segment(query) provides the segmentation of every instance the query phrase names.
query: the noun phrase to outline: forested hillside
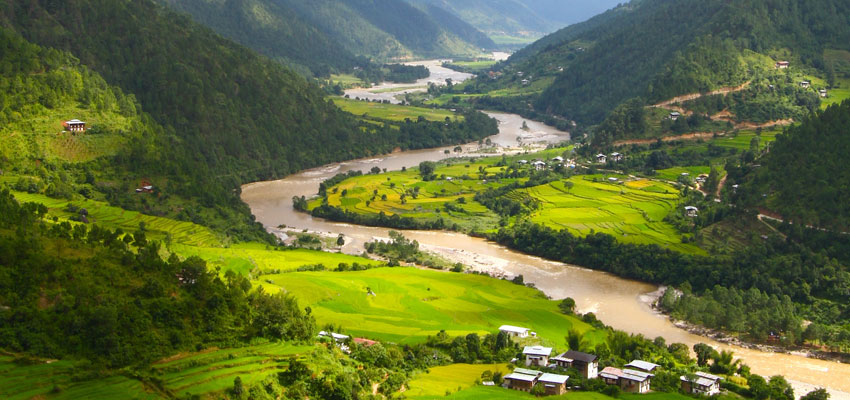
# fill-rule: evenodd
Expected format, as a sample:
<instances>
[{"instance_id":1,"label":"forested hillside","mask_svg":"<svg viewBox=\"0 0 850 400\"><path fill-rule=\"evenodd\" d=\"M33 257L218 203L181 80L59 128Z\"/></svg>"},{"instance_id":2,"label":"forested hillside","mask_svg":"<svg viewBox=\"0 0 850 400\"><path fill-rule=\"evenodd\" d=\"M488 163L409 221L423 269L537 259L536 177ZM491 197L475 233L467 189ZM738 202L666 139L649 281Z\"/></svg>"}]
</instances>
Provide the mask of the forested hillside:
<instances>
[{"instance_id":1,"label":"forested hillside","mask_svg":"<svg viewBox=\"0 0 850 400\"><path fill-rule=\"evenodd\" d=\"M33 91L20 101L29 120L52 118L58 130L60 119L74 116L51 114L54 86L76 85L85 108L97 109L117 102L127 115L142 108L147 114L145 125L119 125L125 136L114 136L127 147L107 154L100 167L87 167L110 176L96 178L114 182L93 188L121 207L190 220L237 237L256 238L263 229L252 221L248 208L238 199L239 184L252 180L276 177L324 163L428 144L450 144L460 136L432 130L412 139L355 119L324 99L324 92L291 70L235 44L150 1L118 2L106 0L82 0L58 4L47 1L30 3L24 6L13 2L0 8L3 23L29 40L45 47L67 51L106 81L80 81L71 76L57 75L49 85L29 86ZM11 71L39 71L39 54L31 58L4 57ZM164 196L148 200L131 195L141 181L153 182ZM15 94L28 78L11 76L9 92ZM117 87L102 96L92 96L95 88L108 84ZM6 169L20 167L17 161L7 160ZM8 116L17 118L13 108L3 110ZM37 170L24 170L20 173L37 176ZM31 134L35 127L23 126L23 131ZM117 90L134 95L109 95ZM316 147L317 141L333 145Z\"/></svg>"},{"instance_id":2,"label":"forested hillside","mask_svg":"<svg viewBox=\"0 0 850 400\"><path fill-rule=\"evenodd\" d=\"M329 70L349 70L357 64L366 64L366 60L357 60L356 55L380 61L416 57L447 57L455 55L477 55L482 47L491 48L494 44L487 36L457 17L438 8L429 7L417 8L402 0L376 2L361 0L323 0L306 2L297 0L237 0L225 2L159 0L176 9L190 14L195 20L212 28L221 34L270 57L306 66L316 75L325 76Z\"/></svg>"},{"instance_id":3,"label":"forested hillside","mask_svg":"<svg viewBox=\"0 0 850 400\"><path fill-rule=\"evenodd\" d=\"M652 104L684 94L709 91L727 86L736 86L766 74L775 61L786 60L791 62L793 74L800 74L800 80L812 75L828 78L829 72L822 56L827 49L847 49L850 42L850 4L837 0L781 0L773 2L745 1L728 2L717 0L704 1L640 0L626 4L586 22L555 33L513 56L502 70L507 73L521 71L534 77L557 76L553 84L533 99L534 112L552 114L586 124L599 124L612 109L629 99L639 97L646 104Z\"/></svg>"},{"instance_id":4,"label":"forested hillside","mask_svg":"<svg viewBox=\"0 0 850 400\"><path fill-rule=\"evenodd\" d=\"M350 71L357 63L356 57L335 39L306 21L284 2L278 1L250 0L235 0L224 2L215 2L203 0L160 0L175 9L190 15L199 22L210 27L220 34L273 59L280 61L291 67L320 76L326 76L331 70L342 71Z\"/></svg>"},{"instance_id":5,"label":"forested hillside","mask_svg":"<svg viewBox=\"0 0 850 400\"><path fill-rule=\"evenodd\" d=\"M850 195L850 173L846 164L847 156L850 152L850 101L845 101L840 105L835 105L805 120L802 124L791 128L777 137L765 164L769 187L773 191L773 196L768 203L769 207L796 224L810 225L841 231L850 231L850 203L846 200Z\"/></svg>"}]
</instances>

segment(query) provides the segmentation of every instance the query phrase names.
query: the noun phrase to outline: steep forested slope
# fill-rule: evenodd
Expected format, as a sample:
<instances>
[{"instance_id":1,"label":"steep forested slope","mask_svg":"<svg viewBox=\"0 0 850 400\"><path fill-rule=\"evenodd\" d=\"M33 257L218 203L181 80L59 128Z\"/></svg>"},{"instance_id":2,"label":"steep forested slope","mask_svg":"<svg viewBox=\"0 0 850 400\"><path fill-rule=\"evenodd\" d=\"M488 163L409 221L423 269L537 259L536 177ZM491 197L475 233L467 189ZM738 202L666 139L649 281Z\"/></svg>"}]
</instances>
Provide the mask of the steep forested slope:
<instances>
[{"instance_id":1,"label":"steep forested slope","mask_svg":"<svg viewBox=\"0 0 850 400\"><path fill-rule=\"evenodd\" d=\"M771 150L766 163L769 186L774 192L774 196L768 204L786 218L799 224L811 225L843 231L850 231L850 203L846 200L850 195L850 172L846 166L847 156L850 152L850 101L845 101L840 105L836 105L807 119L800 125L792 128L778 137Z\"/></svg>"},{"instance_id":2,"label":"steep forested slope","mask_svg":"<svg viewBox=\"0 0 850 400\"><path fill-rule=\"evenodd\" d=\"M636 9L580 36L584 38L600 37L566 69L536 103L536 107L584 122L599 122L611 108L631 97L642 96L653 102L690 92L705 91L725 85L740 84L746 74L745 66L735 62L743 50L766 53L783 49L789 49L794 61L815 67L822 66L822 52L827 47L846 48L850 42L850 4L835 0L806 1L785 0L768 3L752 1L686 1L650 0L638 4Z\"/></svg>"},{"instance_id":3,"label":"steep forested slope","mask_svg":"<svg viewBox=\"0 0 850 400\"><path fill-rule=\"evenodd\" d=\"M279 60L296 69L308 69L312 74L325 75L332 70L349 70L356 65L356 57L337 41L315 26L308 23L284 2L257 0L231 0L223 2L215 2L203 0L161 0L175 9L192 15L197 21L210 27L220 34L273 59Z\"/></svg>"},{"instance_id":4,"label":"steep forested slope","mask_svg":"<svg viewBox=\"0 0 850 400\"><path fill-rule=\"evenodd\" d=\"M746 1L706 1L636 0L576 26L555 33L514 56L508 63L507 69L542 72L562 69L555 81L534 103L535 110L554 114L588 124L598 123L616 106L633 97L640 97L649 103L665 100L680 94L711 90L723 86L740 84L750 77L752 54L790 60L795 67L816 69L824 68L823 51L830 48L846 49L850 40L850 4L836 0L803 1L799 0L780 0L772 2Z\"/></svg>"}]
</instances>

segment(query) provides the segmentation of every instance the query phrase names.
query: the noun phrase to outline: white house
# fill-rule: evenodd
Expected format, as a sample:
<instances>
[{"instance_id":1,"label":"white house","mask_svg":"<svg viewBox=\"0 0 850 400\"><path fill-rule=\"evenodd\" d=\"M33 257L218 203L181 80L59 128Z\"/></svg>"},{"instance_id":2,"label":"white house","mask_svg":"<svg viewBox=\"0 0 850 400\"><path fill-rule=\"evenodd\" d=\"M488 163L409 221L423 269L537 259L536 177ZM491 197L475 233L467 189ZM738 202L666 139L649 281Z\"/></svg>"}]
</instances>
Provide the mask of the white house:
<instances>
[{"instance_id":1,"label":"white house","mask_svg":"<svg viewBox=\"0 0 850 400\"><path fill-rule=\"evenodd\" d=\"M669 114L669 118L674 121L675 121L682 115L678 112L672 112Z\"/></svg>"},{"instance_id":2,"label":"white house","mask_svg":"<svg viewBox=\"0 0 850 400\"><path fill-rule=\"evenodd\" d=\"M515 337L524 338L529 336L530 329L527 328L508 325L503 325L499 327L499 331L504 332L511 337Z\"/></svg>"},{"instance_id":3,"label":"white house","mask_svg":"<svg viewBox=\"0 0 850 400\"><path fill-rule=\"evenodd\" d=\"M659 367L659 365L641 360L634 360L624 366L629 367L636 370L643 371L648 373L652 373L655 369Z\"/></svg>"},{"instance_id":4,"label":"white house","mask_svg":"<svg viewBox=\"0 0 850 400\"><path fill-rule=\"evenodd\" d=\"M624 156L620 153L616 152L612 153L610 155L611 160L615 162L619 162L622 161L623 157Z\"/></svg>"},{"instance_id":5,"label":"white house","mask_svg":"<svg viewBox=\"0 0 850 400\"><path fill-rule=\"evenodd\" d=\"M596 157L596 161L599 163L606 163L607 161L607 156L603 154L597 154Z\"/></svg>"},{"instance_id":6,"label":"white house","mask_svg":"<svg viewBox=\"0 0 850 400\"><path fill-rule=\"evenodd\" d=\"M564 158L560 156L557 156L553 158L552 161L559 163L563 162L564 160Z\"/></svg>"},{"instance_id":7,"label":"white house","mask_svg":"<svg viewBox=\"0 0 850 400\"><path fill-rule=\"evenodd\" d=\"M619 385L623 391L633 393L645 393L649 392L651 385L651 379L654 375L650 373L642 371L627 369L622 369L622 375L619 380Z\"/></svg>"},{"instance_id":8,"label":"white house","mask_svg":"<svg viewBox=\"0 0 850 400\"><path fill-rule=\"evenodd\" d=\"M86 123L77 119L71 119L73 120L64 121L62 125L67 131L74 132L84 132L86 129Z\"/></svg>"},{"instance_id":9,"label":"white house","mask_svg":"<svg viewBox=\"0 0 850 400\"><path fill-rule=\"evenodd\" d=\"M548 366L549 360L552 350L553 349L549 347L537 346L526 346L523 351L523 354L526 358L525 366L529 366L533 365L540 366Z\"/></svg>"},{"instance_id":10,"label":"white house","mask_svg":"<svg viewBox=\"0 0 850 400\"><path fill-rule=\"evenodd\" d=\"M698 216L699 210L697 207L693 206L686 206L684 209L687 216L692 218Z\"/></svg>"},{"instance_id":11,"label":"white house","mask_svg":"<svg viewBox=\"0 0 850 400\"><path fill-rule=\"evenodd\" d=\"M522 165L528 164L528 161L523 159L518 161L519 164L524 164Z\"/></svg>"},{"instance_id":12,"label":"white house","mask_svg":"<svg viewBox=\"0 0 850 400\"><path fill-rule=\"evenodd\" d=\"M828 96L828 93L826 89L820 89L819 92L820 97L825 98Z\"/></svg>"},{"instance_id":13,"label":"white house","mask_svg":"<svg viewBox=\"0 0 850 400\"><path fill-rule=\"evenodd\" d=\"M552 359L556 365L562 368L566 368L575 367L586 379L595 379L598 375L598 361L597 356L590 354L571 350L563 353Z\"/></svg>"},{"instance_id":14,"label":"white house","mask_svg":"<svg viewBox=\"0 0 850 400\"><path fill-rule=\"evenodd\" d=\"M546 163L538 160L539 161L534 161L532 164L537 171L545 169L546 165Z\"/></svg>"},{"instance_id":15,"label":"white house","mask_svg":"<svg viewBox=\"0 0 850 400\"><path fill-rule=\"evenodd\" d=\"M722 378L714 375L702 372L696 372L694 377L681 376L680 379L683 391L694 394L700 394L710 396L717 395L720 391L720 381Z\"/></svg>"},{"instance_id":16,"label":"white house","mask_svg":"<svg viewBox=\"0 0 850 400\"><path fill-rule=\"evenodd\" d=\"M809 88L810 86L810 82L808 81L802 81L799 83L802 88Z\"/></svg>"},{"instance_id":17,"label":"white house","mask_svg":"<svg viewBox=\"0 0 850 400\"><path fill-rule=\"evenodd\" d=\"M790 66L790 62L786 61L779 61L775 63L775 67L778 69L786 69Z\"/></svg>"}]
</instances>

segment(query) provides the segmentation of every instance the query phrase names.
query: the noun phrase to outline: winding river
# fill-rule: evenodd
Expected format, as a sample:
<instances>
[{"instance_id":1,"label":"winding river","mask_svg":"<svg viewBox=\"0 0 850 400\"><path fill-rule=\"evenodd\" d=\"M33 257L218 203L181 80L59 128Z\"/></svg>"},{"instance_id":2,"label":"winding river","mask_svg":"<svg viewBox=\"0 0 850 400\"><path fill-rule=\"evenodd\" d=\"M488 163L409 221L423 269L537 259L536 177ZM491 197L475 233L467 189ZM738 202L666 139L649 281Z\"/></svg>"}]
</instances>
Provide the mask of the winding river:
<instances>
[{"instance_id":1,"label":"winding river","mask_svg":"<svg viewBox=\"0 0 850 400\"><path fill-rule=\"evenodd\" d=\"M828 387L833 400L850 400L850 365L808 358L800 355L763 352L720 343L688 332L676 326L664 316L653 311L648 303L657 295L658 286L624 279L606 273L542 259L513 251L491 242L457 233L426 231L405 231L405 236L418 241L423 248L483 271L509 276L520 274L549 296L556 299L571 297L575 299L580 312L593 312L605 323L618 329L652 338L662 335L668 343L681 342L690 346L699 342L708 343L720 350L731 350L757 373L764 376L784 375L792 384L798 397L817 387ZM354 170L367 171L375 166L392 170L418 165L422 161L434 161L446 158L444 148L392 153L378 157L342 162L300 172L280 180L248 184L242 187L242 197L258 220L271 230L280 225L335 235L340 233L346 236L345 252L359 255L363 250L363 244L376 238L388 238L388 229L359 226L318 219L293 210L291 200L293 196L311 196L316 194L320 182L338 173ZM569 139L569 134L529 120L527 129L521 129L523 119L515 114L488 113L499 121L500 132L490 139L502 151L525 151L509 147L518 145L517 137L521 137L523 145L554 143ZM438 61L421 62L432 70L432 76L412 84L383 84L375 88L351 90L346 93L353 97L398 101L393 96L417 86L423 86L430 82L441 83L450 77L455 83L467 79L469 75L442 68ZM479 149L477 144L464 145L464 154L474 155ZM393 87L399 91L385 91ZM382 93L370 93L378 89Z\"/></svg>"}]
</instances>

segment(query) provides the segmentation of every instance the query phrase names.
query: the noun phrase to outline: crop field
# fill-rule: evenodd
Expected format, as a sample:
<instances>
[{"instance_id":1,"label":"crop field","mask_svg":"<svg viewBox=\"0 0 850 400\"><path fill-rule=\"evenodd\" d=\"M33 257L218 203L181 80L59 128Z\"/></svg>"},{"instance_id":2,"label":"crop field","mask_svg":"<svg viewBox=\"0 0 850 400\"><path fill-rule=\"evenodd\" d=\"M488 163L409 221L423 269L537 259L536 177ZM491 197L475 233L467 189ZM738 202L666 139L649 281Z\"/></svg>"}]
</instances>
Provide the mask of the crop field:
<instances>
[{"instance_id":1,"label":"crop field","mask_svg":"<svg viewBox=\"0 0 850 400\"><path fill-rule=\"evenodd\" d=\"M416 120L421 116L431 121L444 121L446 118L462 120L463 117L449 110L407 106L355 100L338 97L333 97L332 102L345 111L358 116L364 116L364 114L370 117L393 121L403 121L406 119Z\"/></svg>"},{"instance_id":2,"label":"crop field","mask_svg":"<svg viewBox=\"0 0 850 400\"><path fill-rule=\"evenodd\" d=\"M74 365L68 361L41 362L28 365L20 365L14 362L14 357L6 355L0 355L0 398L11 400L27 400L37 398L66 399L96 398L101 399L156 399L163 398L150 390L145 388L141 382L121 376L115 376L77 382L71 379L74 372Z\"/></svg>"},{"instance_id":3,"label":"crop field","mask_svg":"<svg viewBox=\"0 0 850 400\"><path fill-rule=\"evenodd\" d=\"M49 210L48 215L66 219L73 215L65 209L70 203L79 208L85 208L88 212L90 222L114 229L119 227L126 232L134 232L139 229L139 223L144 222L146 230L146 235L149 239L162 240L170 233L174 243L180 243L198 246L219 246L221 242L213 231L203 226L189 222L179 221L172 219L147 215L134 211L125 210L118 207L110 206L105 202L89 199L68 201L68 200L51 198L44 195L12 191L13 195L21 202L34 202L44 204Z\"/></svg>"},{"instance_id":4,"label":"crop field","mask_svg":"<svg viewBox=\"0 0 850 400\"><path fill-rule=\"evenodd\" d=\"M484 371L488 371L495 372L500 371L503 375L507 375L509 371L506 364L453 364L445 366L433 367L427 371L420 373L413 378L409 384L409 389L405 391L405 395L414 399L426 396L443 396L449 392L454 392L468 388L474 385L476 380L480 379L481 375Z\"/></svg>"},{"instance_id":5,"label":"crop field","mask_svg":"<svg viewBox=\"0 0 850 400\"><path fill-rule=\"evenodd\" d=\"M837 104L842 102L845 100L850 99L850 78L838 79L836 87L828 90L828 98L821 98L821 108L824 109L833 104Z\"/></svg>"},{"instance_id":6,"label":"crop field","mask_svg":"<svg viewBox=\"0 0 850 400\"><path fill-rule=\"evenodd\" d=\"M496 173L500 168L493 165L498 161L494 159L466 163L462 161L449 165L441 164L435 171L437 179L423 182L417 169L390 172L383 174L372 174L351 178L334 187L328 194L328 204L363 214L376 214L383 212L388 215L396 215L426 220L442 218L449 224L454 224L471 229L484 230L498 222L498 215L473 200L475 193L500 184L479 179L482 168L485 173ZM319 206L322 200L317 200L310 203L311 208ZM413 193L418 187L418 194L414 197ZM449 203L452 210L445 210Z\"/></svg>"},{"instance_id":7,"label":"crop field","mask_svg":"<svg viewBox=\"0 0 850 400\"><path fill-rule=\"evenodd\" d=\"M330 80L333 82L337 83L346 88L360 86L364 83L362 80L356 76L351 74L332 74Z\"/></svg>"},{"instance_id":8,"label":"crop field","mask_svg":"<svg viewBox=\"0 0 850 400\"><path fill-rule=\"evenodd\" d=\"M219 350L217 349L173 357L153 365L154 369L159 373L166 389L177 395L196 395L220 392L233 386L233 381L238 375L246 385L255 383L286 368L290 360L312 353L316 348L312 345L298 346L281 343L271 343L255 346Z\"/></svg>"},{"instance_id":9,"label":"crop field","mask_svg":"<svg viewBox=\"0 0 850 400\"><path fill-rule=\"evenodd\" d=\"M585 340L593 346L605 339L605 333L594 329L574 317L560 313L556 301L548 300L534 289L485 276L405 268L376 268L371 270L352 272L299 272L275 275L264 275L274 283L262 285L270 291L283 290L296 296L302 306L310 306L320 326L330 322L342 326L347 334L398 343L418 343L442 330L453 336L475 332L480 334L495 333L500 325L507 324L527 327L537 332L543 342L564 349L566 332L572 329L585 333Z\"/></svg>"},{"instance_id":10,"label":"crop field","mask_svg":"<svg viewBox=\"0 0 850 400\"><path fill-rule=\"evenodd\" d=\"M351 264L356 263L373 266L382 264L381 262L360 257L342 254L303 249L296 249L276 250L268 248L264 244L256 243L240 243L225 247L204 247L181 245L173 245L171 250L184 257L197 256L207 261L210 267L220 267L222 272L232 271L246 275L255 271L266 273L273 270L284 271L291 271L305 265L323 264L329 269L335 268L341 263Z\"/></svg>"},{"instance_id":11,"label":"crop field","mask_svg":"<svg viewBox=\"0 0 850 400\"><path fill-rule=\"evenodd\" d=\"M671 181L676 181L683 173L687 173L690 180L692 180L702 174L710 174L710 167L706 166L688 166L686 167L674 167L660 170L656 170L656 177L660 179Z\"/></svg>"},{"instance_id":12,"label":"crop field","mask_svg":"<svg viewBox=\"0 0 850 400\"><path fill-rule=\"evenodd\" d=\"M450 398L456 400L489 400L493 399L508 400L530 400L539 398L525 392L497 387L476 385L460 391L452 393ZM569 392L563 395L543 397L548 400L612 400L612 398L597 392ZM436 400L449 398L444 395L426 395L424 396L416 396L411 398L417 400ZM681 400L672 398L668 400Z\"/></svg>"},{"instance_id":13,"label":"crop field","mask_svg":"<svg viewBox=\"0 0 850 400\"><path fill-rule=\"evenodd\" d=\"M698 247L681 243L680 235L674 227L663 220L678 203L679 194L677 189L666 183L641 179L628 179L623 176L580 176L569 179L573 184L572 189L563 181L558 181L543 185L514 191L508 195L528 195L540 201L540 208L531 214L530 219L534 222L557 229L567 229L576 235L585 235L591 232L602 232L610 234L619 240L628 243L653 244L687 253L702 252ZM609 182L608 178L618 178L617 182Z\"/></svg>"}]
</instances>

